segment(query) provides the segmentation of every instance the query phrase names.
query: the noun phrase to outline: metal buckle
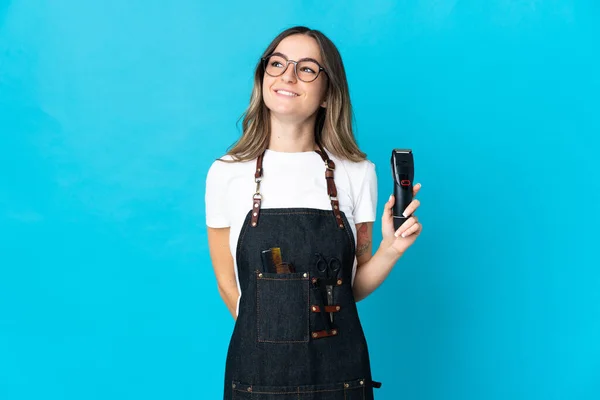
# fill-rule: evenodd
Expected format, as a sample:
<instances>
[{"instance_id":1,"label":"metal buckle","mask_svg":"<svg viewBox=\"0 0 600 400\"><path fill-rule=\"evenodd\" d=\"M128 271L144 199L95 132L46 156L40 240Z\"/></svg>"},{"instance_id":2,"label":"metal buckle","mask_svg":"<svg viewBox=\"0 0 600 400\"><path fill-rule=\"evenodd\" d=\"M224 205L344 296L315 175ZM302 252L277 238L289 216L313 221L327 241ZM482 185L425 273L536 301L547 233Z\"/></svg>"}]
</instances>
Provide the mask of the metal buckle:
<instances>
[{"instance_id":1,"label":"metal buckle","mask_svg":"<svg viewBox=\"0 0 600 400\"><path fill-rule=\"evenodd\" d=\"M257 178L255 179L256 183L256 191L255 195L258 194L259 194L260 190L260 185L262 178Z\"/></svg>"}]
</instances>

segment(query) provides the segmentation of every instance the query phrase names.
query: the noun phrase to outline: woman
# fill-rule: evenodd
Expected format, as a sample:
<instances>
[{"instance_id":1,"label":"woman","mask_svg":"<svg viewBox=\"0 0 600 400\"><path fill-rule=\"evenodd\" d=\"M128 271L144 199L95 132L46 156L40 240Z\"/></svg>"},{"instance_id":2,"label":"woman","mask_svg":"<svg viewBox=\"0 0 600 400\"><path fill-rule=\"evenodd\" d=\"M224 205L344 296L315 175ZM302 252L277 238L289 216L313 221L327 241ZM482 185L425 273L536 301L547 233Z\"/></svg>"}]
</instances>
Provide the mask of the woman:
<instances>
[{"instance_id":1,"label":"woman","mask_svg":"<svg viewBox=\"0 0 600 400\"><path fill-rule=\"evenodd\" d=\"M320 32L303 27L294 27L279 34L267 48L256 67L254 86L249 107L244 116L242 137L225 156L213 163L207 175L206 208L210 253L220 293L236 321L228 350L225 375L224 399L373 399L373 388L380 385L371 378L368 350L355 303L366 297L380 285L403 253L412 245L422 229L414 213L420 203L414 199L404 213L412 216L395 233L392 218L393 195L386 204L382 222L383 239L373 256L371 239L377 199L377 183L374 165L356 145L352 128L352 111L343 63L335 45ZM414 189L415 196L421 187L418 183Z\"/></svg>"}]
</instances>

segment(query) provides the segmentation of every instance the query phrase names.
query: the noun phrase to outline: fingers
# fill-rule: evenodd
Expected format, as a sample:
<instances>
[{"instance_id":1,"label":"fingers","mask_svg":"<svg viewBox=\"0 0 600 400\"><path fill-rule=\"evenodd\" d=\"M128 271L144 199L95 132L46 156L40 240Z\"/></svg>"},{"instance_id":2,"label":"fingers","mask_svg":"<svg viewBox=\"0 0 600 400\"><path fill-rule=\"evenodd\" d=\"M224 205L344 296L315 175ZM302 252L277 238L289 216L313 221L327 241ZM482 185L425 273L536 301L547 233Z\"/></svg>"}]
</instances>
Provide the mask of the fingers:
<instances>
[{"instance_id":1,"label":"fingers","mask_svg":"<svg viewBox=\"0 0 600 400\"><path fill-rule=\"evenodd\" d=\"M414 213L421 203L418 199L413 199L413 200L405 210L404 209L403 216L407 217ZM392 211L395 201L395 197L392 193L389 198L384 207L384 217L392 216ZM417 183L413 188L413 197L420 191L421 187L421 183Z\"/></svg>"},{"instance_id":2,"label":"fingers","mask_svg":"<svg viewBox=\"0 0 600 400\"><path fill-rule=\"evenodd\" d=\"M416 209L420 206L420 202L418 199L414 199L406 208L404 212L403 213L404 216L407 217L412 214L413 214Z\"/></svg>"},{"instance_id":3,"label":"fingers","mask_svg":"<svg viewBox=\"0 0 600 400\"><path fill-rule=\"evenodd\" d=\"M417 184L413 186L413 196L414 196L418 193L421 188L421 183L417 183Z\"/></svg>"},{"instance_id":4,"label":"fingers","mask_svg":"<svg viewBox=\"0 0 600 400\"><path fill-rule=\"evenodd\" d=\"M392 211L395 200L393 193L389 198L384 207L384 211L383 216L384 218L391 217L392 217Z\"/></svg>"},{"instance_id":5,"label":"fingers","mask_svg":"<svg viewBox=\"0 0 600 400\"><path fill-rule=\"evenodd\" d=\"M420 227L417 216L412 216L406 220L398 229L395 233L395 237L402 237L404 238L418 231Z\"/></svg>"},{"instance_id":6,"label":"fingers","mask_svg":"<svg viewBox=\"0 0 600 400\"><path fill-rule=\"evenodd\" d=\"M401 232L401 237L405 238L420 231L421 228L421 224L417 223L415 223L409 228L402 233Z\"/></svg>"},{"instance_id":7,"label":"fingers","mask_svg":"<svg viewBox=\"0 0 600 400\"><path fill-rule=\"evenodd\" d=\"M406 217L410 216L394 233L395 237L401 237L405 238L411 235L421 233L422 227L418 220L417 216L413 214L421 204L418 199L414 199L406 208L402 214ZM393 207L395 200L393 195L391 195L384 208L384 217L392 219ZM419 183L413 187L413 197L421 190L421 184Z\"/></svg>"}]
</instances>

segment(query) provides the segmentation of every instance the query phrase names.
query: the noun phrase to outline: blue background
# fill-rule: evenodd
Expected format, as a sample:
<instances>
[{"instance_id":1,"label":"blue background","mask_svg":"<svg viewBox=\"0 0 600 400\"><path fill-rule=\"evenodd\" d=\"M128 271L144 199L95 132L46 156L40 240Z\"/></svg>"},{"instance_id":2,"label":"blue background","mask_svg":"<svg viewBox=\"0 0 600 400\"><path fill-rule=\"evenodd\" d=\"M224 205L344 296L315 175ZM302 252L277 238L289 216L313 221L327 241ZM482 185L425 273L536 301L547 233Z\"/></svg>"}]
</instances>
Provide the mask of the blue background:
<instances>
[{"instance_id":1,"label":"blue background","mask_svg":"<svg viewBox=\"0 0 600 400\"><path fill-rule=\"evenodd\" d=\"M377 166L379 186L378 216L391 190L390 153L395 146L414 149L417 181L423 184L419 214L425 230L378 291L358 305L371 350L374 379L384 382L376 399L516 399L600 399L600 275L598 257L599 193L597 156L600 130L600 7L598 1L503 0L342 1L206 2L188 0L160 1L0 1L0 400L217 399L221 396L224 359L233 321L219 296L208 253L204 213L204 181L208 166L241 134L235 123L248 104L255 61L276 33L294 24L305 24L329 35L343 55L355 109L359 144ZM375 243L381 239L379 219L375 227Z\"/></svg>"}]
</instances>

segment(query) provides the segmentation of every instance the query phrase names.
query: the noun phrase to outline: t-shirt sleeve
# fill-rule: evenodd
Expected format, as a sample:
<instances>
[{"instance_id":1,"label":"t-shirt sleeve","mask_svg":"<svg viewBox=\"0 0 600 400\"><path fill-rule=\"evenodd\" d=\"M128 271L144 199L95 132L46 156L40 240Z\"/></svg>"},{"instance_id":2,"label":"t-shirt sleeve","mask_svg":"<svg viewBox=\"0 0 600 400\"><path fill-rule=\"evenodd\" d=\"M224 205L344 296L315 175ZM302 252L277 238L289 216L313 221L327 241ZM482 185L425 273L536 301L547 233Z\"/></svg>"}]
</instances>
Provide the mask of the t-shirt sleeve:
<instances>
[{"instance_id":1,"label":"t-shirt sleeve","mask_svg":"<svg viewBox=\"0 0 600 400\"><path fill-rule=\"evenodd\" d=\"M358 188L354 206L354 220L356 224L364 222L372 222L376 220L377 196L377 180L375 164L370 161L365 161L366 166L364 170L364 175L361 183Z\"/></svg>"},{"instance_id":2,"label":"t-shirt sleeve","mask_svg":"<svg viewBox=\"0 0 600 400\"><path fill-rule=\"evenodd\" d=\"M215 228L222 228L230 226L230 217L227 211L227 183L228 179L225 175L227 165L221 161L214 161L208 171L206 179L205 196L205 204L206 222L207 226Z\"/></svg>"}]
</instances>

